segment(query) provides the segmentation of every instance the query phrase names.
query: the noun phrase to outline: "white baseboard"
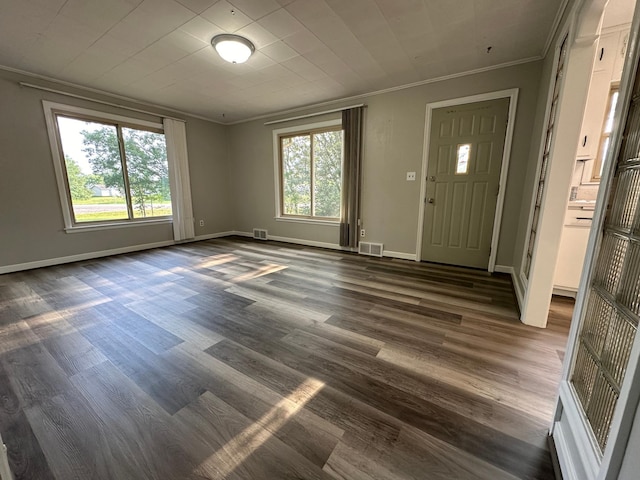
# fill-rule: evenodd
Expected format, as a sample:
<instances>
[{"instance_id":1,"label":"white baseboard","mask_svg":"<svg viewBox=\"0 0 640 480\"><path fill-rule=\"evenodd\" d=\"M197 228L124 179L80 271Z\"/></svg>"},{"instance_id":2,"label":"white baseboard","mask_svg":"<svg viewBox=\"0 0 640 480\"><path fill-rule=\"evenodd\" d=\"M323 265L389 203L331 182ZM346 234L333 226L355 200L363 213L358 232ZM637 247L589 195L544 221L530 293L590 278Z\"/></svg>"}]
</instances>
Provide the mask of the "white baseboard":
<instances>
[{"instance_id":1,"label":"white baseboard","mask_svg":"<svg viewBox=\"0 0 640 480\"><path fill-rule=\"evenodd\" d=\"M417 260L416 255L415 253L397 252L395 251L383 250L383 256L386 257L401 259L416 261Z\"/></svg>"},{"instance_id":2,"label":"white baseboard","mask_svg":"<svg viewBox=\"0 0 640 480\"><path fill-rule=\"evenodd\" d=\"M314 247L345 251L355 251L350 248L341 246L337 244L326 242L321 242L310 240L287 237L268 235L268 240L278 241L281 242ZM383 256L386 257L410 260L415 260L417 256L413 253L397 252L393 251L383 250ZM253 234L248 232L241 232L237 231L232 234L247 237L253 237Z\"/></svg>"},{"instance_id":3,"label":"white baseboard","mask_svg":"<svg viewBox=\"0 0 640 480\"><path fill-rule=\"evenodd\" d=\"M557 295L560 296L573 298L575 299L577 295L577 289L569 288L558 287L554 287L553 290L553 295Z\"/></svg>"},{"instance_id":4,"label":"white baseboard","mask_svg":"<svg viewBox=\"0 0 640 480\"><path fill-rule=\"evenodd\" d=\"M250 232L234 231L230 235L245 237L253 238L253 233Z\"/></svg>"},{"instance_id":5,"label":"white baseboard","mask_svg":"<svg viewBox=\"0 0 640 480\"><path fill-rule=\"evenodd\" d=\"M515 270L513 266L495 265L494 270L496 272L509 274L511 277L520 311L522 312L524 305L524 291L522 286L519 281L518 277L515 273Z\"/></svg>"},{"instance_id":6,"label":"white baseboard","mask_svg":"<svg viewBox=\"0 0 640 480\"><path fill-rule=\"evenodd\" d=\"M228 232L223 232L211 234L200 235L196 236L193 240L188 240L191 241L200 241L219 238L236 235L239 235L239 233L234 231L226 231Z\"/></svg>"},{"instance_id":7,"label":"white baseboard","mask_svg":"<svg viewBox=\"0 0 640 480\"><path fill-rule=\"evenodd\" d=\"M268 235L268 240L278 241L281 242L302 245L335 250L341 250L352 251L348 248L342 247L338 244L336 244L325 242L321 242L310 240L300 239L285 237L278 236Z\"/></svg>"},{"instance_id":8,"label":"white baseboard","mask_svg":"<svg viewBox=\"0 0 640 480\"><path fill-rule=\"evenodd\" d=\"M526 294L525 288L518 280L516 273L512 274L512 279L520 311L520 312L524 312L525 300L525 292Z\"/></svg>"},{"instance_id":9,"label":"white baseboard","mask_svg":"<svg viewBox=\"0 0 640 480\"><path fill-rule=\"evenodd\" d=\"M91 260L95 258L108 257L112 255L119 255L125 253L138 252L142 250L149 250L153 248L167 247L170 245L177 245L183 243L198 242L204 240L210 240L214 238L228 237L233 235L248 236L253 236L252 234L241 232L230 231L226 232L212 233L204 235L199 235L191 239L180 242L176 242L172 240L167 240L163 242L147 243L139 245L132 245L128 247L114 248L110 250L103 250L96 252L81 253L77 255L70 255L66 257L48 258L44 260L37 260L34 262L18 263L14 265L10 265L0 266L0 275L6 273L19 272L23 270L30 270L35 268L50 267L66 263L79 262L83 260Z\"/></svg>"},{"instance_id":10,"label":"white baseboard","mask_svg":"<svg viewBox=\"0 0 640 480\"><path fill-rule=\"evenodd\" d=\"M32 269L39 268L92 259L150 249L174 245L178 243L187 243L231 236L253 237L253 233L249 232L235 231L228 231L210 234L199 235L194 238L182 242L168 241L137 245L87 253L55 258L4 266L0 266L0 274L9 273ZM286 237L268 235L268 239L281 242L329 249L343 251L355 251L346 247L342 247L338 244ZM382 255L386 257L410 260L416 260L416 255L412 253L399 252L384 250Z\"/></svg>"},{"instance_id":11,"label":"white baseboard","mask_svg":"<svg viewBox=\"0 0 640 480\"><path fill-rule=\"evenodd\" d=\"M267 240L269 240L281 242L314 247L330 249L334 250L351 251L351 248L342 247L338 244L302 239L287 237L277 236L268 234ZM253 233L236 231L232 233L238 236L249 237L253 238Z\"/></svg>"},{"instance_id":12,"label":"white baseboard","mask_svg":"<svg viewBox=\"0 0 640 480\"><path fill-rule=\"evenodd\" d=\"M163 247L175 244L174 240L143 244L130 246L107 250L86 253L62 257L47 259L36 261L4 266L0 266L0 274L16 272L26 270L51 266L109 256L156 248Z\"/></svg>"},{"instance_id":13,"label":"white baseboard","mask_svg":"<svg viewBox=\"0 0 640 480\"><path fill-rule=\"evenodd\" d=\"M130 246L106 250L55 258L4 266L0 266L0 274L10 273L14 272L57 265L121 254L169 246L181 243L187 243L235 235L244 235L242 232L228 231L197 236L193 239L191 239L181 242L176 242L172 240Z\"/></svg>"},{"instance_id":14,"label":"white baseboard","mask_svg":"<svg viewBox=\"0 0 640 480\"><path fill-rule=\"evenodd\" d=\"M499 265L495 265L494 270L495 272L502 273L512 274L514 270L513 267L509 266Z\"/></svg>"}]
</instances>

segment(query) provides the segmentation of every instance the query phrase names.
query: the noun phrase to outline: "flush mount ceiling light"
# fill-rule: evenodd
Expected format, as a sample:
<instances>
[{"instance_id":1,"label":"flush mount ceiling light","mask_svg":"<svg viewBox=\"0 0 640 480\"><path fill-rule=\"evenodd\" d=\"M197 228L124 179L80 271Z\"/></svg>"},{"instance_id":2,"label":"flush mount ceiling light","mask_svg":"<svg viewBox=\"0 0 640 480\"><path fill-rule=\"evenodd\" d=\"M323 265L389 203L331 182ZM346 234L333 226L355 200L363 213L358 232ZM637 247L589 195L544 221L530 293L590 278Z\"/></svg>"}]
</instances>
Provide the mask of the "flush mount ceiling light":
<instances>
[{"instance_id":1,"label":"flush mount ceiling light","mask_svg":"<svg viewBox=\"0 0 640 480\"><path fill-rule=\"evenodd\" d=\"M221 58L230 63L245 63L255 50L255 48L251 41L241 36L230 34L221 34L212 38L211 43Z\"/></svg>"}]
</instances>

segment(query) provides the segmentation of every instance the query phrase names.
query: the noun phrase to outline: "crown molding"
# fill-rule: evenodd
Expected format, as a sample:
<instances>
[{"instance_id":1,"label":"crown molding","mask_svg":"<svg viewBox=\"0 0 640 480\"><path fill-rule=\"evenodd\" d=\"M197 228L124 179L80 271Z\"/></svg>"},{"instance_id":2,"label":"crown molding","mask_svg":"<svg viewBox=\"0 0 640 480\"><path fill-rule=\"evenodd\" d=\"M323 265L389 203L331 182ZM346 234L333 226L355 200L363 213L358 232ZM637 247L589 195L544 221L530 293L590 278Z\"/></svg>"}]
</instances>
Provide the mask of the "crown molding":
<instances>
[{"instance_id":1,"label":"crown molding","mask_svg":"<svg viewBox=\"0 0 640 480\"><path fill-rule=\"evenodd\" d=\"M141 100L86 86L58 79L44 75L34 73L0 64L0 70L1 70L41 80L91 93L108 97L119 100L133 103L137 105L159 109L163 111L190 117L222 125L224 124L214 119L174 108Z\"/></svg>"},{"instance_id":2,"label":"crown molding","mask_svg":"<svg viewBox=\"0 0 640 480\"><path fill-rule=\"evenodd\" d=\"M224 123L231 126L258 120L301 112L317 108L324 107L380 95L448 80L477 74L495 70L542 60L545 57L539 56L535 56L499 64L443 76L379 90L308 105L294 108L273 113L264 114L242 120Z\"/></svg>"},{"instance_id":3,"label":"crown molding","mask_svg":"<svg viewBox=\"0 0 640 480\"><path fill-rule=\"evenodd\" d=\"M562 0L562 3L559 8L551 28L543 49L542 54L542 58L546 58L554 38L559 30L561 21L568 6L570 0Z\"/></svg>"},{"instance_id":4,"label":"crown molding","mask_svg":"<svg viewBox=\"0 0 640 480\"><path fill-rule=\"evenodd\" d=\"M85 86L43 75L37 74L7 66L0 65L0 70L11 72L80 90L113 98L143 106L150 107L195 118L225 126L231 126L258 120L307 111L318 108L385 94L430 84L510 67L542 60L545 56L534 56L526 58L471 70L433 78L347 97L340 98L280 111L263 114L245 119L229 122L221 122L212 118L199 115L165 106L143 101L133 98L116 94L106 91ZM569 0L563 0L566 4Z\"/></svg>"}]
</instances>

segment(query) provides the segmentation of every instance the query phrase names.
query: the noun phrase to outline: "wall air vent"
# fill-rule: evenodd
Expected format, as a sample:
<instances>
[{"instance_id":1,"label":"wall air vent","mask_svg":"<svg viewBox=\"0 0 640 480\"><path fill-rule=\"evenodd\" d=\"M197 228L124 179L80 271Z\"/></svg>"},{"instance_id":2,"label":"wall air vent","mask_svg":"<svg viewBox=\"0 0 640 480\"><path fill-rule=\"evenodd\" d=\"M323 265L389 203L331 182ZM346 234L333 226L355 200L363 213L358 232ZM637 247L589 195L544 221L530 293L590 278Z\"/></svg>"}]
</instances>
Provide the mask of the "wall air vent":
<instances>
[{"instance_id":1,"label":"wall air vent","mask_svg":"<svg viewBox=\"0 0 640 480\"><path fill-rule=\"evenodd\" d=\"M256 239L263 240L267 240L268 234L267 230L265 229L253 229L253 238Z\"/></svg>"},{"instance_id":2,"label":"wall air vent","mask_svg":"<svg viewBox=\"0 0 640 480\"><path fill-rule=\"evenodd\" d=\"M371 256L382 257L383 253L383 244L379 243L361 242L359 244L359 254L367 255Z\"/></svg>"}]
</instances>

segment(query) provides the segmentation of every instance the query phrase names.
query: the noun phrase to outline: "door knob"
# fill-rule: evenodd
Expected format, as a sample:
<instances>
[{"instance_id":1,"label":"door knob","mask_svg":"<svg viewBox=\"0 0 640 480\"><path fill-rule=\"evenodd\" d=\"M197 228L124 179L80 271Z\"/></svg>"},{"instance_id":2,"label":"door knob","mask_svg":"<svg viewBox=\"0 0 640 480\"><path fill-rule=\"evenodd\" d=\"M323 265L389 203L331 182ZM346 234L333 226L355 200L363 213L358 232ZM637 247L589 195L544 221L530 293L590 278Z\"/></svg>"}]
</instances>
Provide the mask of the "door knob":
<instances>
[{"instance_id":1,"label":"door knob","mask_svg":"<svg viewBox=\"0 0 640 480\"><path fill-rule=\"evenodd\" d=\"M428 203L433 204L434 202L434 198L428 198L427 201Z\"/></svg>"},{"instance_id":2,"label":"door knob","mask_svg":"<svg viewBox=\"0 0 640 480\"><path fill-rule=\"evenodd\" d=\"M431 182L435 182L436 181L436 177L434 176L430 176L429 179Z\"/></svg>"}]
</instances>

